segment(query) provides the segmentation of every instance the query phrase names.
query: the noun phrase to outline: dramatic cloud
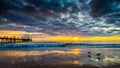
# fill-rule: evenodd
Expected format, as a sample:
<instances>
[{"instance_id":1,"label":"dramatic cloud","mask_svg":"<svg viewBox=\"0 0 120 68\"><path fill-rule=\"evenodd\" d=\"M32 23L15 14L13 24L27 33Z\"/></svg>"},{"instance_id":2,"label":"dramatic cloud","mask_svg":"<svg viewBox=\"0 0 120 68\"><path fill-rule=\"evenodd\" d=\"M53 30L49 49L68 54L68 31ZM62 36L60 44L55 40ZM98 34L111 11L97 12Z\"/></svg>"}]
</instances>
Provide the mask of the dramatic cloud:
<instances>
[{"instance_id":1,"label":"dramatic cloud","mask_svg":"<svg viewBox=\"0 0 120 68\"><path fill-rule=\"evenodd\" d=\"M118 0L11 0L1 0L0 3L0 29L3 30L7 29L12 30L19 30L31 32L41 32L46 33L50 35L90 35L88 36L95 35L120 35L120 18L119 20L120 14L120 1Z\"/></svg>"}]
</instances>

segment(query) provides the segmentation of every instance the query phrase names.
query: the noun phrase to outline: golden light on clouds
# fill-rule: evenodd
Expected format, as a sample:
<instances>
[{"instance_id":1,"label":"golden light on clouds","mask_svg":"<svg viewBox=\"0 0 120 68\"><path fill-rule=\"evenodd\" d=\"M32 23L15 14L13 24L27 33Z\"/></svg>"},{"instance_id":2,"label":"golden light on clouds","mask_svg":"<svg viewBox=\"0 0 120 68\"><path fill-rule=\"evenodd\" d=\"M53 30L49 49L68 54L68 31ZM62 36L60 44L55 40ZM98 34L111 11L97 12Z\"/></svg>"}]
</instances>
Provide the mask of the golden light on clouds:
<instances>
[{"instance_id":1,"label":"golden light on clouds","mask_svg":"<svg viewBox=\"0 0 120 68\"><path fill-rule=\"evenodd\" d=\"M46 41L51 42L71 42L76 43L84 41L91 42L118 42L116 43L120 42L120 36L96 36L92 37L94 36L90 37L85 37L77 36L79 37L74 36L76 37L72 36L47 36L49 37L39 38L32 38L35 40L45 41L48 42Z\"/></svg>"},{"instance_id":2,"label":"golden light on clouds","mask_svg":"<svg viewBox=\"0 0 120 68\"><path fill-rule=\"evenodd\" d=\"M82 41L82 37L78 37L70 36L49 36L45 37L39 38L34 38L32 39L37 41L38 40L45 42L43 41L50 42L75 42L76 43L80 41L81 39Z\"/></svg>"},{"instance_id":3,"label":"golden light on clouds","mask_svg":"<svg viewBox=\"0 0 120 68\"><path fill-rule=\"evenodd\" d=\"M65 36L61 35L57 36L52 36L48 34L40 32L31 32L19 31L5 30L0 30L0 37L3 36L15 36L13 35L20 37L24 35L29 35L32 39L34 42L71 42L76 43L84 41L91 42L100 41L98 42L102 41L101 42L107 41L110 42L115 41L120 42L120 36L119 35L117 36L79 36L78 35L76 36L77 35L73 36L63 35Z\"/></svg>"},{"instance_id":4,"label":"golden light on clouds","mask_svg":"<svg viewBox=\"0 0 120 68\"><path fill-rule=\"evenodd\" d=\"M0 30L0 37L3 36L11 36L9 37L14 36L19 36L20 37L24 35L34 35L32 36L38 35L43 36L44 35L49 36L47 34L39 32L32 32L20 31L7 30Z\"/></svg>"}]
</instances>

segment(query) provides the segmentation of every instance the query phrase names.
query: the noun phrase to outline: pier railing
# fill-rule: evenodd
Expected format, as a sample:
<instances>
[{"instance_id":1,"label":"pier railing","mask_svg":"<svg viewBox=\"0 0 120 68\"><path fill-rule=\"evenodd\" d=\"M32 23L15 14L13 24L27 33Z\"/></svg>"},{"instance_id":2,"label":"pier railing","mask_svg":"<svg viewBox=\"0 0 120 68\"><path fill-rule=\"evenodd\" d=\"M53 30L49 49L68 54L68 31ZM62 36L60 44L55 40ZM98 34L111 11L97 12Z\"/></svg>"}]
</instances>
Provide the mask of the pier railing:
<instances>
[{"instance_id":1,"label":"pier railing","mask_svg":"<svg viewBox=\"0 0 120 68\"><path fill-rule=\"evenodd\" d=\"M29 38L23 38L11 37L0 37L0 43L19 43L28 42L32 42L32 39L28 37Z\"/></svg>"}]
</instances>

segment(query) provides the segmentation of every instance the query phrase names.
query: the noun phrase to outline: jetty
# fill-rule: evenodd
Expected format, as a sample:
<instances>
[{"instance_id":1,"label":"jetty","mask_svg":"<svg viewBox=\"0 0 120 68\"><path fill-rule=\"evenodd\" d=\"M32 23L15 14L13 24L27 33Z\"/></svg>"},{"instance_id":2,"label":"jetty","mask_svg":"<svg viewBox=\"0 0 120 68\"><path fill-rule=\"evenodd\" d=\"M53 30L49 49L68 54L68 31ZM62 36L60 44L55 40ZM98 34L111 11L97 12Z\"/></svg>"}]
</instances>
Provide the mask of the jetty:
<instances>
[{"instance_id":1,"label":"jetty","mask_svg":"<svg viewBox=\"0 0 120 68\"><path fill-rule=\"evenodd\" d=\"M5 44L10 43L21 43L28 42L32 42L32 39L28 37L27 38L23 38L22 36L22 38L14 37L10 37L4 36L6 37L0 37L0 43L2 44L7 43Z\"/></svg>"}]
</instances>

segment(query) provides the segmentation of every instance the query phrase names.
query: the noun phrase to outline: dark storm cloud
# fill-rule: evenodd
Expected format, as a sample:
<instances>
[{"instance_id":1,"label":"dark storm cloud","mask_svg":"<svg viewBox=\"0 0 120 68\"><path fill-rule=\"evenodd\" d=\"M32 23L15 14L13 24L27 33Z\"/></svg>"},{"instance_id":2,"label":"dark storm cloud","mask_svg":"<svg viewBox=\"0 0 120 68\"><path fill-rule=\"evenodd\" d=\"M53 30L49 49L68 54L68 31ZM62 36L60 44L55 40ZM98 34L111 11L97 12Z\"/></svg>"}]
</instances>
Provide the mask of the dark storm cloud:
<instances>
[{"instance_id":1,"label":"dark storm cloud","mask_svg":"<svg viewBox=\"0 0 120 68\"><path fill-rule=\"evenodd\" d=\"M120 1L118 0L0 0L0 29L8 29L15 30L34 31L43 32L54 35L63 34L70 34L95 35L115 35L120 34L119 32L120 28L120 18L119 20L120 11L119 13L120 7ZM113 31L114 30L116 31Z\"/></svg>"},{"instance_id":2,"label":"dark storm cloud","mask_svg":"<svg viewBox=\"0 0 120 68\"><path fill-rule=\"evenodd\" d=\"M78 8L79 6L79 2L76 0L75 4L72 0L65 0L67 1L63 0L1 0L0 3L1 7L0 5L1 12L9 10L21 10L25 11L30 10L28 11L41 10L39 11L43 12L51 10L58 11L58 12L61 11L66 11L68 7L74 8Z\"/></svg>"},{"instance_id":3,"label":"dark storm cloud","mask_svg":"<svg viewBox=\"0 0 120 68\"><path fill-rule=\"evenodd\" d=\"M106 23L111 24L113 24L119 27L120 27L119 25L120 25L119 21L120 22L119 16L120 18L120 0L92 0L90 5L92 9L91 14L91 16L96 17L102 16L106 18Z\"/></svg>"},{"instance_id":4,"label":"dark storm cloud","mask_svg":"<svg viewBox=\"0 0 120 68\"><path fill-rule=\"evenodd\" d=\"M90 5L92 9L92 16L99 16L110 13L118 11L120 11L120 0L92 0Z\"/></svg>"}]
</instances>

